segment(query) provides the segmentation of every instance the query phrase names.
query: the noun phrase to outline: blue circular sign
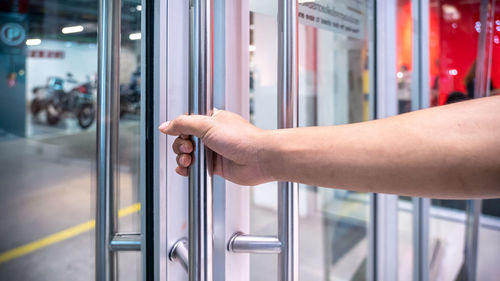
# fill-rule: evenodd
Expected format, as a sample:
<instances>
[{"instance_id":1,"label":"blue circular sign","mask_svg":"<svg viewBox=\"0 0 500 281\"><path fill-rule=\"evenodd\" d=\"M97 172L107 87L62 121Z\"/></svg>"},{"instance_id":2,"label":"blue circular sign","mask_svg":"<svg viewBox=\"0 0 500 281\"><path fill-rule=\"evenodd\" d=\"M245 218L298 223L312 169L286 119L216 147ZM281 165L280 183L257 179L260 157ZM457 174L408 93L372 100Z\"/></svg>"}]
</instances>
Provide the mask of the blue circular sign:
<instances>
[{"instance_id":1,"label":"blue circular sign","mask_svg":"<svg viewBox=\"0 0 500 281\"><path fill-rule=\"evenodd\" d=\"M8 23L4 25L3 25L0 30L0 40L5 44L9 46L16 46L24 42L26 35L24 28L19 24L17 23Z\"/></svg>"}]
</instances>

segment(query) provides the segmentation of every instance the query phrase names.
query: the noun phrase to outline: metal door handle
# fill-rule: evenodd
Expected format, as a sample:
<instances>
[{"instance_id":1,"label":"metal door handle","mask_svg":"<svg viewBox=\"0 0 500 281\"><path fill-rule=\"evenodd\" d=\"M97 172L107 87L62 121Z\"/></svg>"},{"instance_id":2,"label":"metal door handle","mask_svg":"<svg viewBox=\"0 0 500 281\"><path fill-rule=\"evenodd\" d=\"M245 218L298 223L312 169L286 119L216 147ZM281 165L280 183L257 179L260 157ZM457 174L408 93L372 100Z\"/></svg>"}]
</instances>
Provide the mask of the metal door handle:
<instances>
[{"instance_id":1,"label":"metal door handle","mask_svg":"<svg viewBox=\"0 0 500 281\"><path fill-rule=\"evenodd\" d=\"M256 253L279 253L278 267L278 281L298 281L298 184L290 182L278 182L278 237L268 237L245 235L238 233L234 235L228 244L228 250L233 252ZM297 0L279 0L278 9L278 99L278 129L298 127L298 72L297 31L298 23L297 12L298 4Z\"/></svg>"},{"instance_id":2,"label":"metal door handle","mask_svg":"<svg viewBox=\"0 0 500 281\"><path fill-rule=\"evenodd\" d=\"M141 247L140 233L117 233L117 219L118 215L117 202L118 166L119 95L119 67L121 15L121 0L100 0L99 4L98 71L98 99L97 138L97 206L96 215L95 280L100 281L111 281L117 279L116 267L117 269L116 251L139 251Z\"/></svg>"},{"instance_id":3,"label":"metal door handle","mask_svg":"<svg viewBox=\"0 0 500 281\"><path fill-rule=\"evenodd\" d=\"M189 207L188 242L186 247L185 242L177 242L170 252L170 260L179 260L185 269L187 264L188 277L190 281L211 281L213 277L213 195L212 178L209 172L211 168L211 151L205 147L199 138L193 136L193 140L195 149L193 157L194 161L190 167L189 176L188 203ZM210 115L213 109L213 5L213 0L191 0L190 15L190 59L189 82L189 114ZM184 255L187 247L188 256Z\"/></svg>"}]
</instances>

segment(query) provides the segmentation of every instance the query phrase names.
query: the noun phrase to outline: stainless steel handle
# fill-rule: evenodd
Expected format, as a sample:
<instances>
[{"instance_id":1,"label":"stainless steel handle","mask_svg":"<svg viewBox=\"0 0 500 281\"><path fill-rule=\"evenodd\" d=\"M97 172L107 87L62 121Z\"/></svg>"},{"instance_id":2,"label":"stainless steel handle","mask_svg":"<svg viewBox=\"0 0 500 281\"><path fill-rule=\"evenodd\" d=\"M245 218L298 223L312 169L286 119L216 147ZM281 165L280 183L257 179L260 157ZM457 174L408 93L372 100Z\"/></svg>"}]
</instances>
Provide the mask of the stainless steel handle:
<instances>
[{"instance_id":1,"label":"stainless steel handle","mask_svg":"<svg viewBox=\"0 0 500 281\"><path fill-rule=\"evenodd\" d=\"M169 259L172 261L178 261L185 270L188 271L189 261L189 253L187 245L187 240L183 238L183 239L177 241L171 249L169 253Z\"/></svg>"},{"instance_id":2,"label":"stainless steel handle","mask_svg":"<svg viewBox=\"0 0 500 281\"><path fill-rule=\"evenodd\" d=\"M193 157L194 161L190 167L189 174L188 203L189 212L188 227L188 241L180 240L171 248L169 255L170 260L179 262L188 272L189 281L213 281L213 193L212 178L210 174L212 167L212 152L202 144L201 139L193 136L194 148ZM190 47L189 66L189 114L206 115L211 115L213 110L213 0L190 0L190 30L189 43Z\"/></svg>"},{"instance_id":3,"label":"stainless steel handle","mask_svg":"<svg viewBox=\"0 0 500 281\"><path fill-rule=\"evenodd\" d=\"M117 207L118 167L119 108L119 73L121 18L121 0L99 0L98 70L97 139L97 186L95 266L95 281L110 281L117 280L117 264L116 251L140 251L141 247L140 233L117 233L117 223L118 211Z\"/></svg>"},{"instance_id":4,"label":"stainless steel handle","mask_svg":"<svg viewBox=\"0 0 500 281\"><path fill-rule=\"evenodd\" d=\"M264 253L279 254L278 267L278 281L298 281L298 184L290 182L278 182L278 237L247 235L240 233L235 233L228 243L228 251L236 253ZM278 9L278 84L278 129L298 127L298 46L297 41L298 21L297 12L298 4L297 0L279 0Z\"/></svg>"},{"instance_id":5,"label":"stainless steel handle","mask_svg":"<svg viewBox=\"0 0 500 281\"><path fill-rule=\"evenodd\" d=\"M118 182L117 160L118 152L118 125L119 117L118 113L119 99L119 67L121 0L100 0L99 5L98 65L98 92L97 145L97 193L96 230L95 279L99 281L107 281L116 280L116 255L110 248L110 244L117 230L117 209L115 188Z\"/></svg>"},{"instance_id":6,"label":"stainless steel handle","mask_svg":"<svg viewBox=\"0 0 500 281\"><path fill-rule=\"evenodd\" d=\"M279 0L278 9L278 32L279 36L278 47L278 129L298 127L298 43L297 39L298 33L298 19L297 14L298 4L298 0ZM285 281L295 281L299 279L298 274L298 187L297 183L287 182L278 182L278 237L282 245L282 249L279 255L278 264L278 280Z\"/></svg>"},{"instance_id":7,"label":"stainless steel handle","mask_svg":"<svg viewBox=\"0 0 500 281\"><path fill-rule=\"evenodd\" d=\"M212 178L209 172L212 160L211 153L203 144L199 138L193 137L195 145L194 162L190 168L189 177L189 219L188 240L189 258L188 275L190 281L211 281L213 277L213 200ZM211 115L213 107L213 0L192 0L190 27L190 65L189 88L189 114Z\"/></svg>"},{"instance_id":8,"label":"stainless steel handle","mask_svg":"<svg viewBox=\"0 0 500 281\"><path fill-rule=\"evenodd\" d=\"M274 236L246 235L242 233L235 233L229 241L228 246L228 251L236 253L248 253L271 254L277 254L281 252L282 245L278 238Z\"/></svg>"}]
</instances>

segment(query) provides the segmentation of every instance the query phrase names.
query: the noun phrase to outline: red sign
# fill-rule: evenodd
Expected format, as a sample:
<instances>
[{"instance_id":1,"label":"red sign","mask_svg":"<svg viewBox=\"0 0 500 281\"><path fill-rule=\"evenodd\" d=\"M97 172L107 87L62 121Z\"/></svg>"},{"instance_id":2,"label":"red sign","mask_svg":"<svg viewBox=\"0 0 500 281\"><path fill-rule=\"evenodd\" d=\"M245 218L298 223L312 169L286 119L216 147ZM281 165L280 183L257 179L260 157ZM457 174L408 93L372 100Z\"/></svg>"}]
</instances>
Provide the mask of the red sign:
<instances>
[{"instance_id":1,"label":"red sign","mask_svg":"<svg viewBox=\"0 0 500 281\"><path fill-rule=\"evenodd\" d=\"M64 51L60 51L40 50L32 50L30 51L29 52L29 57L38 58L47 58L62 59L66 56L65 55Z\"/></svg>"}]
</instances>

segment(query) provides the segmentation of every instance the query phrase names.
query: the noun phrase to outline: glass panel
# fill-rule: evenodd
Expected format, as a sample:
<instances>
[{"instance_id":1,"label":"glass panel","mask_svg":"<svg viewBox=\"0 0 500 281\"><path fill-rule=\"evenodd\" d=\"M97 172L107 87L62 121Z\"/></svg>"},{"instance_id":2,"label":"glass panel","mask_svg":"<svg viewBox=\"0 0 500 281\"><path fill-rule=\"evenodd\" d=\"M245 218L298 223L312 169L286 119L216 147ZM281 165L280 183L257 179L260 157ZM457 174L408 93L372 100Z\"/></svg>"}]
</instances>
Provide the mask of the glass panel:
<instances>
[{"instance_id":1,"label":"glass panel","mask_svg":"<svg viewBox=\"0 0 500 281\"><path fill-rule=\"evenodd\" d=\"M139 197L139 172L140 150L140 119L141 79L140 59L141 51L141 22L140 18L142 8L140 0L130 0L122 2L122 32L120 63L120 117L119 140L119 169L120 173L119 186L119 208L125 210L129 208L133 209L129 217L122 216L119 221L119 232L140 232Z\"/></svg>"},{"instance_id":2,"label":"glass panel","mask_svg":"<svg viewBox=\"0 0 500 281\"><path fill-rule=\"evenodd\" d=\"M500 9L500 2L493 6L493 1L483 1L471 2L431 0L429 14L430 36L429 40L430 90L430 102L431 106L443 105L474 98L478 94L482 96L478 91L476 73L485 73L484 78L491 81L485 83L484 90L489 89L493 95L499 91L495 89L500 87L500 71L499 48L500 21L497 14L496 18L491 18L488 14L495 10ZM463 268L465 245L467 237L466 224L466 201L450 200L432 200L430 227L430 272L431 278L436 278L440 280L454 280L463 274ZM500 258L499 249L494 242L500 240L500 229L494 226L499 222L500 213L498 200L484 200L483 210L479 232L479 245L478 249L477 270L477 280L486 280L500 273L499 268L492 261L496 261ZM481 31L485 25L481 23L481 2L485 2L487 8L485 12L487 31L484 38L481 38ZM481 61L483 54L485 59Z\"/></svg>"},{"instance_id":3,"label":"glass panel","mask_svg":"<svg viewBox=\"0 0 500 281\"><path fill-rule=\"evenodd\" d=\"M299 7L299 119L300 126L333 125L364 121L370 119L372 94L369 78L372 73L373 65L369 62L373 58L371 49L373 42L371 31L373 15L373 6L371 1L356 1L356 6L350 1L304 1ZM366 280L366 261L368 249L367 234L369 199L368 194L301 185L300 190L299 210L300 214L300 250L299 271L301 280ZM256 126L266 129L275 129L277 122L277 26L276 17L277 1L267 1L251 0L250 5L250 78L251 120ZM276 193L276 182L252 188L251 223L251 232L257 234L277 234ZM267 255L251 255L251 280L276 280L277 261L276 257ZM338 16L346 20L342 24Z\"/></svg>"},{"instance_id":4,"label":"glass panel","mask_svg":"<svg viewBox=\"0 0 500 281\"><path fill-rule=\"evenodd\" d=\"M480 1L474 2L446 1L431 0L429 13L430 105L435 106L457 102L473 98L477 90L476 65L480 65L484 73L490 73L485 79L491 79L487 88L494 94L499 91L494 88L500 81L498 70L498 35L500 31L500 22L490 17L487 24L489 28L485 38L481 39ZM433 200L430 214L429 263L431 280L453 280L462 274L466 239L466 202L455 200ZM412 0L398 0L397 28L398 98L399 113L408 112L411 108L411 91L413 23L412 18ZM412 219L410 198L401 197L399 207L399 279L410 280L413 266ZM480 269L477 276L491 276L496 269L494 265L482 264L479 260L489 260L496 254L490 253L487 257L479 255L478 262ZM479 239L488 239L483 243L494 245L489 241L496 241L500 233L483 225L480 231L485 234ZM490 212L495 214L490 222L496 222L499 212L493 207L495 200L488 201ZM486 1L488 8L491 14L491 1ZM480 247L479 253L490 251ZM482 55L486 59L482 62L478 62Z\"/></svg>"},{"instance_id":5,"label":"glass panel","mask_svg":"<svg viewBox=\"0 0 500 281\"><path fill-rule=\"evenodd\" d=\"M396 50L397 74L396 72L397 85L398 113L400 114L412 111L412 85L413 59L413 41L412 0L397 0L397 15ZM415 231L413 227L413 202L411 197L401 196L398 199L398 276L399 280L412 280L414 256L413 247L413 231Z\"/></svg>"},{"instance_id":6,"label":"glass panel","mask_svg":"<svg viewBox=\"0 0 500 281\"><path fill-rule=\"evenodd\" d=\"M369 61L373 58L372 47L373 5L371 1L317 1L299 4L299 126L325 126L367 121L370 117L372 92L369 78L374 67ZM365 280L367 272L368 239L367 232L369 213L369 194L301 185L299 206L300 210L300 276L302 280Z\"/></svg>"},{"instance_id":7,"label":"glass panel","mask_svg":"<svg viewBox=\"0 0 500 281\"><path fill-rule=\"evenodd\" d=\"M94 226L93 222L95 183L95 111L97 59L97 24L98 2L94 0L46 1L6 0L0 2L0 124L0 231L0 280L94 280Z\"/></svg>"},{"instance_id":8,"label":"glass panel","mask_svg":"<svg viewBox=\"0 0 500 281\"><path fill-rule=\"evenodd\" d=\"M276 5L277 1L270 1L268 5L265 1L253 1L249 2L251 7L250 20L250 118L253 124L263 129L277 129L277 25L276 11L270 7L272 2ZM260 186L252 187L251 194L250 232L254 234L271 235L277 235L278 218L277 213L277 182L271 182ZM278 263L275 255L258 255L252 254L250 266L251 280L276 280Z\"/></svg>"},{"instance_id":9,"label":"glass panel","mask_svg":"<svg viewBox=\"0 0 500 281\"><path fill-rule=\"evenodd\" d=\"M141 252L118 252L118 276L117 281L133 281L142 280L141 273Z\"/></svg>"}]
</instances>

